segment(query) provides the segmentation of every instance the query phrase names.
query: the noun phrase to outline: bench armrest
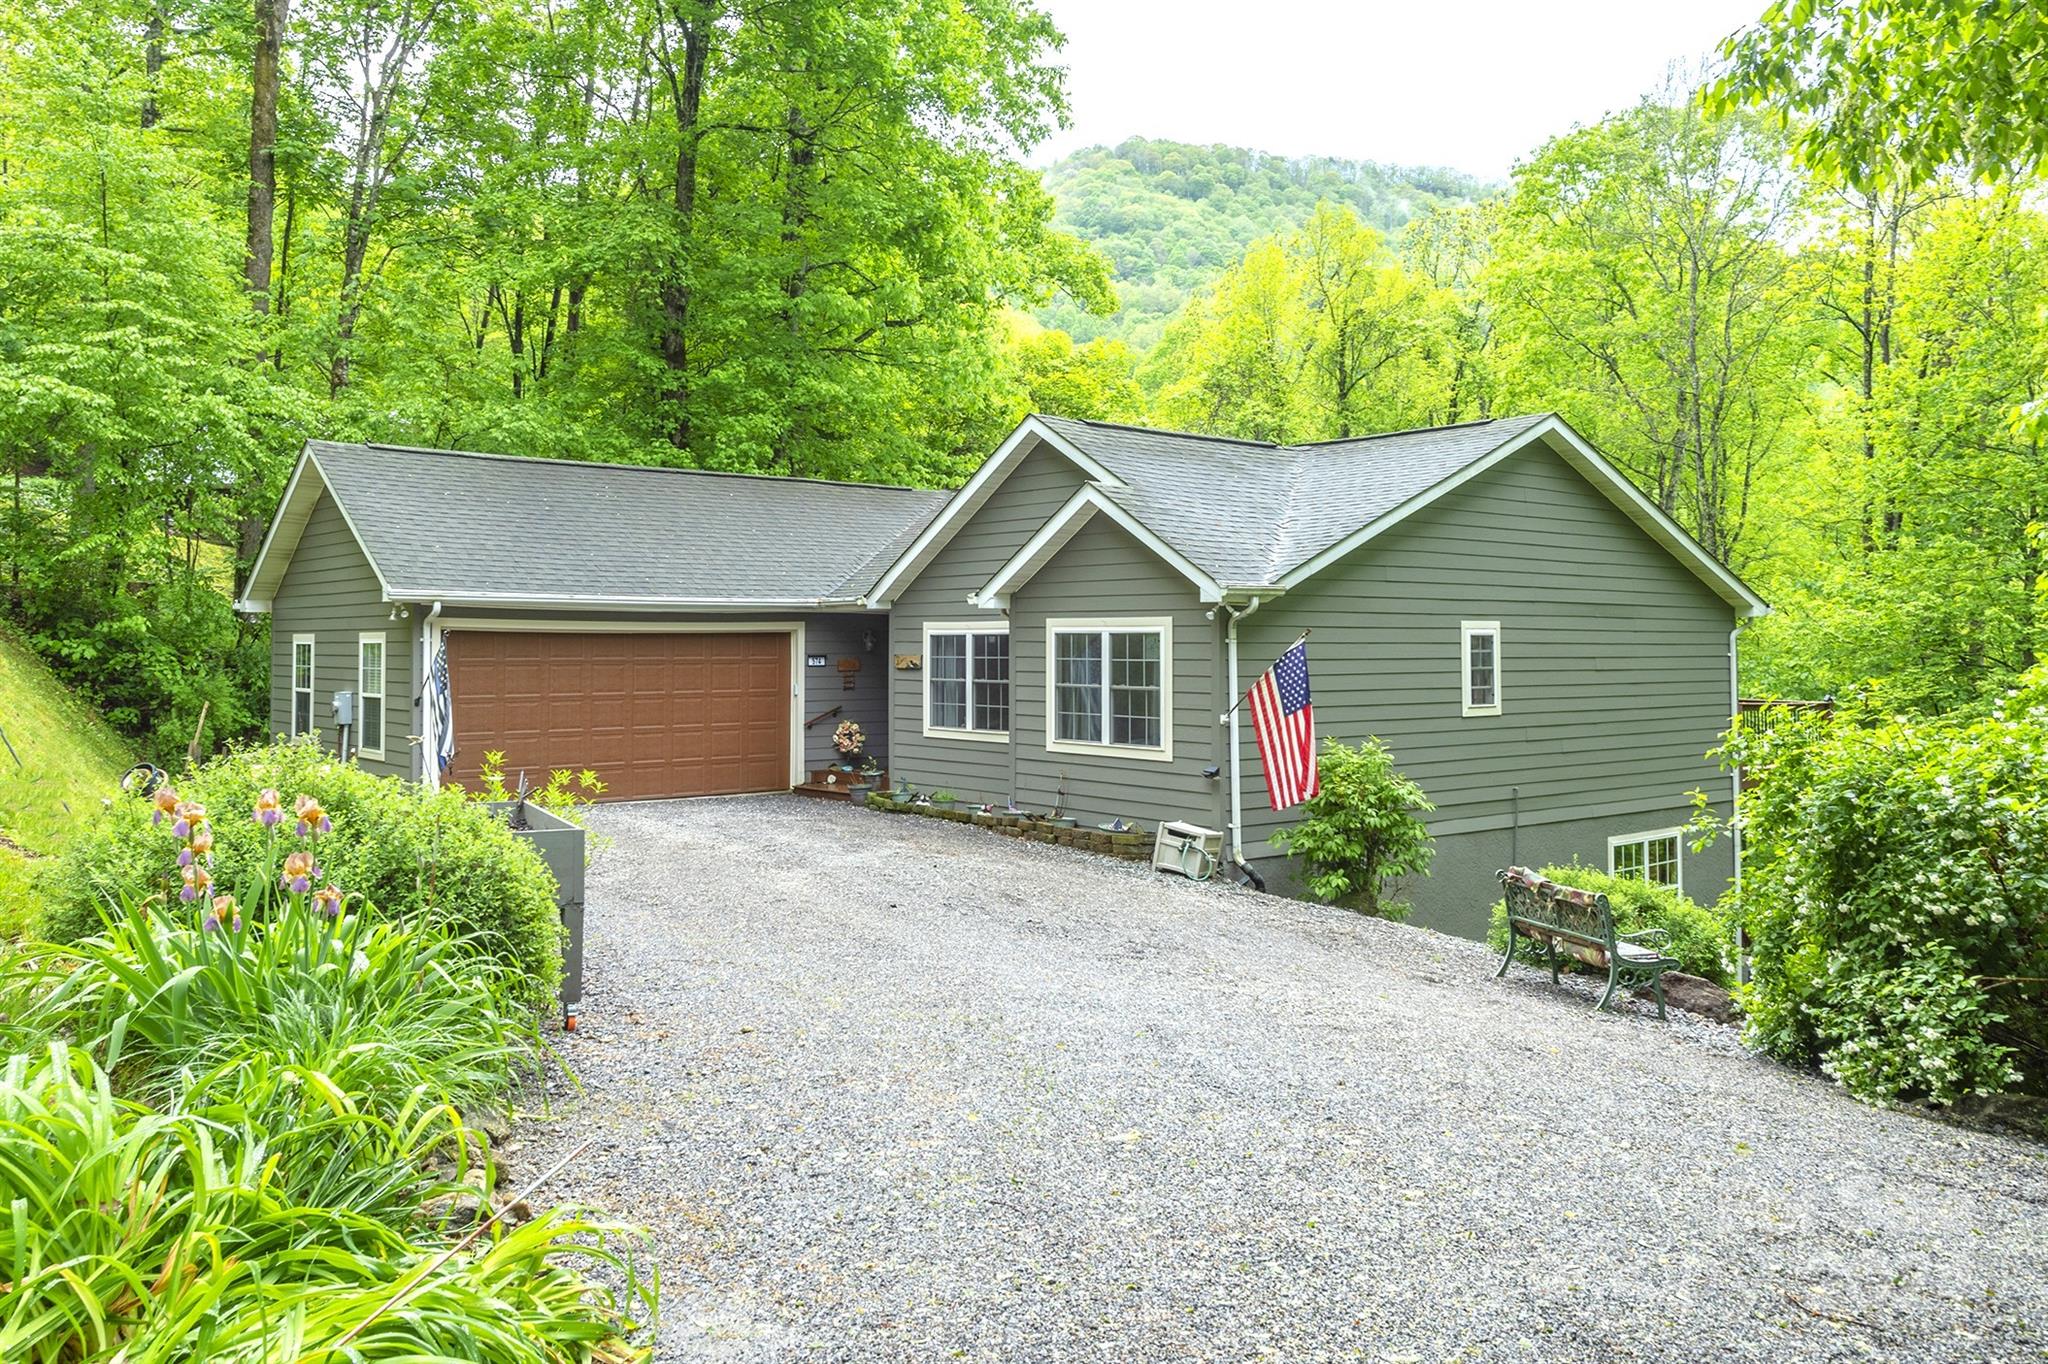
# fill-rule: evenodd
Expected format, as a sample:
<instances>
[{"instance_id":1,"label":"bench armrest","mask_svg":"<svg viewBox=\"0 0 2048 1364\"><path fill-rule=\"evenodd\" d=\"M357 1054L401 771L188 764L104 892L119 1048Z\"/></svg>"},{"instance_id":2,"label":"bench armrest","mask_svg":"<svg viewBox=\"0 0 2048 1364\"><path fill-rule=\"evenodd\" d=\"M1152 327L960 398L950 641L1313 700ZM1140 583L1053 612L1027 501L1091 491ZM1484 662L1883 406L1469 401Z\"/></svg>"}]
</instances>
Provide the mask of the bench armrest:
<instances>
[{"instance_id":1,"label":"bench armrest","mask_svg":"<svg viewBox=\"0 0 2048 1364\"><path fill-rule=\"evenodd\" d=\"M1669 931L1659 928L1653 928L1618 935L1618 940L1647 946L1661 948L1668 945L1670 938Z\"/></svg>"}]
</instances>

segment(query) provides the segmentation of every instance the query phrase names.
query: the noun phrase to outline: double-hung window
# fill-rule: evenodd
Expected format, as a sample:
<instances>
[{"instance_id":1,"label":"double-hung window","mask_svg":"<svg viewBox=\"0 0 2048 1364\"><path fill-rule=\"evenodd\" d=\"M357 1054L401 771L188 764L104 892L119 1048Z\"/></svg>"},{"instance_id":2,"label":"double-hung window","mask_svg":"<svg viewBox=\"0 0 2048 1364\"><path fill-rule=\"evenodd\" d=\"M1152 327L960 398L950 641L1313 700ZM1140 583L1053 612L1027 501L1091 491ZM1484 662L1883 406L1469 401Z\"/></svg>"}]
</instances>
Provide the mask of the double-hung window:
<instances>
[{"instance_id":1,"label":"double-hung window","mask_svg":"<svg viewBox=\"0 0 2048 1364\"><path fill-rule=\"evenodd\" d=\"M357 717L357 730L354 751L363 756L379 759L383 757L385 709L385 634L377 632L360 634L359 639Z\"/></svg>"},{"instance_id":2,"label":"double-hung window","mask_svg":"<svg viewBox=\"0 0 2048 1364\"><path fill-rule=\"evenodd\" d=\"M1681 829L1668 829L1645 833L1616 836L1608 840L1609 870L1613 875L1643 879L1653 884L1682 888Z\"/></svg>"},{"instance_id":3,"label":"double-hung window","mask_svg":"<svg viewBox=\"0 0 2048 1364\"><path fill-rule=\"evenodd\" d=\"M1010 644L1007 627L978 624L926 624L925 633L926 708L924 729L927 735L1007 742L1010 725Z\"/></svg>"},{"instance_id":4,"label":"double-hung window","mask_svg":"<svg viewBox=\"0 0 2048 1364\"><path fill-rule=\"evenodd\" d=\"M1493 621L1465 621L1461 625L1462 714L1466 716L1489 716L1502 714L1501 666L1501 624Z\"/></svg>"},{"instance_id":5,"label":"double-hung window","mask_svg":"<svg viewBox=\"0 0 2048 1364\"><path fill-rule=\"evenodd\" d=\"M315 664L315 636L307 633L291 636L291 703L289 736L294 738L314 732L313 707Z\"/></svg>"},{"instance_id":6,"label":"double-hung window","mask_svg":"<svg viewBox=\"0 0 2048 1364\"><path fill-rule=\"evenodd\" d=\"M1171 621L1167 618L1121 620L1052 620L1048 622L1048 750L1059 752L1107 752L1155 760L1171 759Z\"/></svg>"}]
</instances>

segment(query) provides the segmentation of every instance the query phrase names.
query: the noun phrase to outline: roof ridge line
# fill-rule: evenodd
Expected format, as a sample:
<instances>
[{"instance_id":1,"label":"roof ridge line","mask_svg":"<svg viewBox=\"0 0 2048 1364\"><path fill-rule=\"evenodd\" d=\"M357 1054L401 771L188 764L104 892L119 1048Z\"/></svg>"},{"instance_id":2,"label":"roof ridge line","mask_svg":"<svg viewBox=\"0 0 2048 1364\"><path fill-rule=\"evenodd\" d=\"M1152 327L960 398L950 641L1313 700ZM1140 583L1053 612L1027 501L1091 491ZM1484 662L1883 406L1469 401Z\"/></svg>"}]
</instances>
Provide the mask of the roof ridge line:
<instances>
[{"instance_id":1,"label":"roof ridge line","mask_svg":"<svg viewBox=\"0 0 2048 1364\"><path fill-rule=\"evenodd\" d=\"M1105 429L1129 431L1146 434L1233 444L1275 450L1289 448L1281 443L1227 435L1212 434L1138 424L1094 419L1059 416L1055 414L1033 414L1045 419L1068 422Z\"/></svg>"},{"instance_id":2,"label":"roof ridge line","mask_svg":"<svg viewBox=\"0 0 2048 1364\"><path fill-rule=\"evenodd\" d=\"M612 460L590 460L406 445L387 442L361 442L318 440L310 443L345 449L350 448L527 464L536 464L576 468L626 470L746 480L774 483L878 489L950 496L950 490L908 485L730 470L721 470L653 464L628 463Z\"/></svg>"},{"instance_id":3,"label":"roof ridge line","mask_svg":"<svg viewBox=\"0 0 2048 1364\"><path fill-rule=\"evenodd\" d=\"M1532 412L1500 417L1479 418L1463 422L1419 426L1316 441L1291 443L1280 448L1299 450L1305 450L1341 444L1352 444L1428 432L1451 431L1514 421L1540 419L1556 414L1549 412Z\"/></svg>"}]
</instances>

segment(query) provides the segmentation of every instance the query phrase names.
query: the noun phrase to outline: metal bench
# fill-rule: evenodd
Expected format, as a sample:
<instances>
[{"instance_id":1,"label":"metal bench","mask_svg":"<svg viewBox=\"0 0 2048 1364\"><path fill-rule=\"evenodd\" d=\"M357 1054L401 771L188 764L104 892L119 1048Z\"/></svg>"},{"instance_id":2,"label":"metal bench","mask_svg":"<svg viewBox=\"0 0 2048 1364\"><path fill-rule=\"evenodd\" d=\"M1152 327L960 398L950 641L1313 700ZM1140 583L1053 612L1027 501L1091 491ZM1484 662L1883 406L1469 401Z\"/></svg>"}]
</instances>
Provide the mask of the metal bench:
<instances>
[{"instance_id":1,"label":"metal bench","mask_svg":"<svg viewBox=\"0 0 2048 1364\"><path fill-rule=\"evenodd\" d=\"M1662 975L1683 965L1665 953L1670 935L1660 928L1617 935L1610 903L1604 895L1560 885L1526 868L1514 867L1496 873L1504 891L1508 928L1507 948L1496 976L1504 976L1523 938L1544 946L1553 983L1559 981L1559 948L1607 975L1606 987L1595 1010L1606 1009L1621 986L1648 983L1653 990L1659 1018L1666 1018Z\"/></svg>"}]
</instances>

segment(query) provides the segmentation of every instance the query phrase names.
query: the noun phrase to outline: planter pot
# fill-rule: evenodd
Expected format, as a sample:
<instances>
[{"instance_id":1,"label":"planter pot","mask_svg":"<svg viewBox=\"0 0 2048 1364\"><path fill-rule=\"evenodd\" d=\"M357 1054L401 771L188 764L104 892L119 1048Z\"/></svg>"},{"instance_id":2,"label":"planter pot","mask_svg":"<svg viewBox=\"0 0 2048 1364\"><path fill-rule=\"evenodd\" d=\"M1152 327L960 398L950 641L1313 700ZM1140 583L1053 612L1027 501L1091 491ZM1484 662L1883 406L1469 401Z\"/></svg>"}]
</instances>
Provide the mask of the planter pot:
<instances>
[{"instance_id":1,"label":"planter pot","mask_svg":"<svg viewBox=\"0 0 2048 1364\"><path fill-rule=\"evenodd\" d=\"M575 1030L580 1007L583 974L586 837L584 829L528 801L515 820L516 801L489 802L490 812L513 824L513 833L538 851L556 883L558 909L565 931L563 974L561 993L565 1030Z\"/></svg>"},{"instance_id":2,"label":"planter pot","mask_svg":"<svg viewBox=\"0 0 2048 1364\"><path fill-rule=\"evenodd\" d=\"M849 800L858 803L864 803L873 790L869 785L856 783L848 788L849 792Z\"/></svg>"},{"instance_id":3,"label":"planter pot","mask_svg":"<svg viewBox=\"0 0 2048 1364\"><path fill-rule=\"evenodd\" d=\"M1057 829L1072 829L1077 827L1077 818L1069 816L1053 816L1048 818L1048 822Z\"/></svg>"}]
</instances>

